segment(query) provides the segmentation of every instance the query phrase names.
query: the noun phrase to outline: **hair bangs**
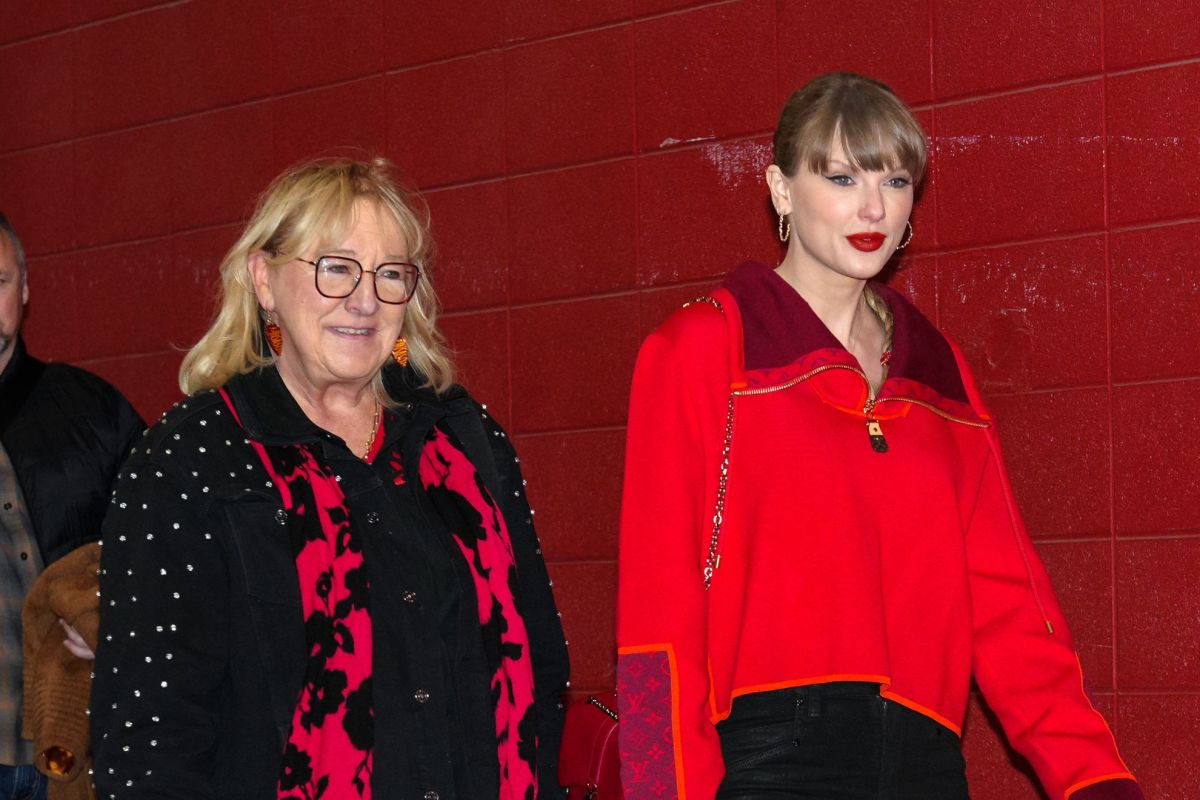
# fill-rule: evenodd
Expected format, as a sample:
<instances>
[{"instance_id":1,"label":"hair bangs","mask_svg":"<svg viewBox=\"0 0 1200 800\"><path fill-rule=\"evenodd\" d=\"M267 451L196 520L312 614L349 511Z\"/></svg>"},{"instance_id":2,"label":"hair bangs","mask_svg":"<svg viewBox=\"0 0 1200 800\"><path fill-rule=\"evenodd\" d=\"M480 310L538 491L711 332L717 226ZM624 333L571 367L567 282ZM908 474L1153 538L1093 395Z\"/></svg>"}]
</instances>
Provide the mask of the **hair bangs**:
<instances>
[{"instance_id":1,"label":"hair bangs","mask_svg":"<svg viewBox=\"0 0 1200 800\"><path fill-rule=\"evenodd\" d=\"M871 79L849 73L830 73L814 80L793 95L785 105L774 139L775 163L790 176L802 165L817 174L828 169L835 143L839 144L853 169L869 171L907 170L914 183L919 183L924 175L927 156L925 135L909 110L885 85Z\"/></svg>"},{"instance_id":2,"label":"hair bangs","mask_svg":"<svg viewBox=\"0 0 1200 800\"><path fill-rule=\"evenodd\" d=\"M291 186L282 185L268 190L268 194L284 192L292 201L279 209L280 214L264 232L266 238L257 246L270 255L272 263L285 263L310 250L325 249L343 240L354 222L356 195L345 169L316 173L301 173L291 177Z\"/></svg>"},{"instance_id":3,"label":"hair bangs","mask_svg":"<svg viewBox=\"0 0 1200 800\"><path fill-rule=\"evenodd\" d=\"M833 156L833 143L837 141L851 167L859 171L886 171L905 170L918 182L924 173L925 153L923 137L915 148L909 136L884 124L882 120L868 118L857 122L847 119L837 120L828 135L814 141L808 152L799 152L800 159L811 172L818 173L827 171ZM818 146L816 142L825 142Z\"/></svg>"}]
</instances>

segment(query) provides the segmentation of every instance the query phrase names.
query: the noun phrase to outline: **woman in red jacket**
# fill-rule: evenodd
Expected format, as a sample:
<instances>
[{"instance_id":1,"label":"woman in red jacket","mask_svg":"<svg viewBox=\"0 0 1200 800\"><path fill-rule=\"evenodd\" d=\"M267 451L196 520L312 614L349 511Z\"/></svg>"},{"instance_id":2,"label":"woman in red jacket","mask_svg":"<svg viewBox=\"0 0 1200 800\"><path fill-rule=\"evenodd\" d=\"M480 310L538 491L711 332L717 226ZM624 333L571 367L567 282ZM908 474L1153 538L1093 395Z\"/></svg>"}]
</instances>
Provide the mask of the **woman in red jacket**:
<instances>
[{"instance_id":1,"label":"woman in red jacket","mask_svg":"<svg viewBox=\"0 0 1200 800\"><path fill-rule=\"evenodd\" d=\"M618 661L624 789L627 798L895 798L959 800L968 796L959 740L972 676L996 712L1012 744L1030 760L1052 800L1127 800L1143 796L1086 693L1070 633L1017 511L999 451L995 427L957 348L897 292L873 280L913 234L909 217L926 162L925 135L902 102L884 85L860 76L836 72L818 78L792 96L782 113L766 178L788 253L777 267L743 263L711 295L676 312L646 340L639 357L632 392L620 550Z\"/></svg>"}]
</instances>

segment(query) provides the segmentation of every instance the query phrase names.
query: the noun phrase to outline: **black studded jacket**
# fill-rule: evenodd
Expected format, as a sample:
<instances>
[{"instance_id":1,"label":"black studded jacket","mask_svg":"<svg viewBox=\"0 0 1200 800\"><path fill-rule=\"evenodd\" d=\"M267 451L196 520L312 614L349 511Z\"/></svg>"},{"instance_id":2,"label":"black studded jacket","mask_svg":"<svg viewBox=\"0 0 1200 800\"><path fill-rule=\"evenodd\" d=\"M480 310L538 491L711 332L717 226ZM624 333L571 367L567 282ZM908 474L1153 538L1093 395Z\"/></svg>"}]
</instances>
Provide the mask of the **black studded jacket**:
<instances>
[{"instance_id":1,"label":"black studded jacket","mask_svg":"<svg viewBox=\"0 0 1200 800\"><path fill-rule=\"evenodd\" d=\"M435 423L451 429L503 511L518 566L517 602L527 627L535 678L539 796L562 797L556 775L568 662L563 634L526 499L517 457L502 427L460 388L439 396L414 388L413 372L389 366L384 379L398 407L384 411L381 453L371 465L357 458L343 442L308 421L272 367L232 379L225 388L241 421L235 420L221 395L212 391L184 400L153 426L124 467L104 527L101 585L101 625L91 709L97 793L100 798L184 798L273 799L305 662L305 633L296 573L280 496L248 441L271 445L301 444L337 476L363 547L371 582L375 737L371 793L378 798L489 798L499 793L495 724L471 576L416 480L384 480L387 458L400 457L406 474L415 476L422 443Z\"/></svg>"}]
</instances>

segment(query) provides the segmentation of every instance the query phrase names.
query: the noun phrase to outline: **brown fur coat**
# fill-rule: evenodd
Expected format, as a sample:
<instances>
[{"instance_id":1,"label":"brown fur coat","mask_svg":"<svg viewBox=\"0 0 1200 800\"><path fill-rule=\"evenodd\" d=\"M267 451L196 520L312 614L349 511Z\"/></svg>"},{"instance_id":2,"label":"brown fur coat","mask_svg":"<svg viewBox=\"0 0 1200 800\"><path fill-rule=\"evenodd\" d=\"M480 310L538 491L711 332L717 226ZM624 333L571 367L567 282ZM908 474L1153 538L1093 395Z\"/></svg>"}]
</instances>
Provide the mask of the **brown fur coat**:
<instances>
[{"instance_id":1,"label":"brown fur coat","mask_svg":"<svg viewBox=\"0 0 1200 800\"><path fill-rule=\"evenodd\" d=\"M100 563L100 547L94 543L79 548L53 563L41 574L27 597L23 611L24 643L24 704L23 735L34 742L35 762L39 770L49 777L49 800L95 800L89 771L91 766L88 715L92 662L73 655L63 644L67 636L57 620L63 619L77 630L93 651L96 647L99 621L98 574Z\"/></svg>"}]
</instances>

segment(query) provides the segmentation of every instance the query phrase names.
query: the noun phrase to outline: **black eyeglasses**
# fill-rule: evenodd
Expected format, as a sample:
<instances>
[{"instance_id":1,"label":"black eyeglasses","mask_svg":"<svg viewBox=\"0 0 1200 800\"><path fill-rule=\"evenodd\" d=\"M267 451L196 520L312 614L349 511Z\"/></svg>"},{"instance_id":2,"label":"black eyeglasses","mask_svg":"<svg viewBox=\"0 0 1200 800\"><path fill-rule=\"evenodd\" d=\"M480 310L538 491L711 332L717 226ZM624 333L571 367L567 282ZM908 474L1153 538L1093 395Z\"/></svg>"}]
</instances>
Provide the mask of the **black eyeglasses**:
<instances>
[{"instance_id":1,"label":"black eyeglasses","mask_svg":"<svg viewBox=\"0 0 1200 800\"><path fill-rule=\"evenodd\" d=\"M374 290L379 302L390 304L403 304L408 302L414 294L421 275L421 269L414 264L405 262L389 262L378 264L374 270L367 270L355 259L343 256L321 256L315 261L299 258L295 259L315 267L315 286L320 295L333 299L349 297L358 286L364 272L374 274Z\"/></svg>"}]
</instances>

